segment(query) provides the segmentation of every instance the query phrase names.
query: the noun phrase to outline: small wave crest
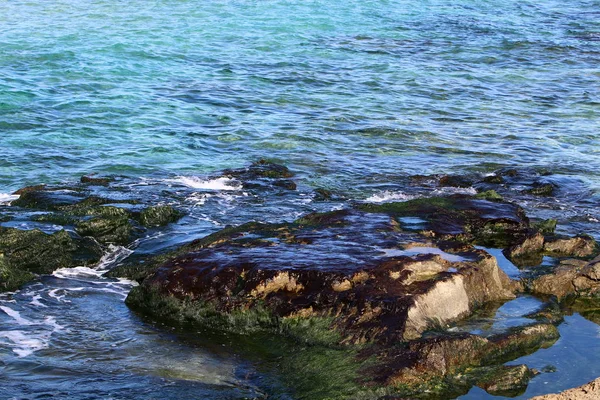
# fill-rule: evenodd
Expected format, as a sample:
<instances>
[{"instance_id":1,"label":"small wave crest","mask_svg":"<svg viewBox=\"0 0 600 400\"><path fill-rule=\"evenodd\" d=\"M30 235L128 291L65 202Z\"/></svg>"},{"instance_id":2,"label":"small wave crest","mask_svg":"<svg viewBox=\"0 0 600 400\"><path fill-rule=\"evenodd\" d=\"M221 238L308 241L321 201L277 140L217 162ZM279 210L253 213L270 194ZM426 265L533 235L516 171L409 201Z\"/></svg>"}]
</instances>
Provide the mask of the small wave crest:
<instances>
[{"instance_id":1,"label":"small wave crest","mask_svg":"<svg viewBox=\"0 0 600 400\"><path fill-rule=\"evenodd\" d=\"M43 349L48 348L51 335L55 332L63 330L65 326L59 325L54 316L45 316L43 320L34 321L21 316L20 312L4 305L0 309L12 319L12 323L24 327L23 330L6 330L0 331L0 339L7 339L5 340L0 340L0 345L8 346L19 357L25 357L36 351Z\"/></svg>"},{"instance_id":2,"label":"small wave crest","mask_svg":"<svg viewBox=\"0 0 600 400\"><path fill-rule=\"evenodd\" d=\"M213 179L203 179L198 177L192 176L180 176L176 178L169 181L171 182L180 184L194 189L211 190L219 191L228 190L238 190L242 189L241 183L232 178L224 177L217 178Z\"/></svg>"},{"instance_id":3,"label":"small wave crest","mask_svg":"<svg viewBox=\"0 0 600 400\"><path fill-rule=\"evenodd\" d=\"M21 196L17 195L2 193L0 193L0 205L4 205L9 204L13 201L18 199Z\"/></svg>"},{"instance_id":4,"label":"small wave crest","mask_svg":"<svg viewBox=\"0 0 600 400\"><path fill-rule=\"evenodd\" d=\"M372 195L364 200L367 202L377 203L381 203L395 201L406 201L411 200L416 198L417 196L407 194L403 192L399 191L382 191L384 192L377 193Z\"/></svg>"}]
</instances>

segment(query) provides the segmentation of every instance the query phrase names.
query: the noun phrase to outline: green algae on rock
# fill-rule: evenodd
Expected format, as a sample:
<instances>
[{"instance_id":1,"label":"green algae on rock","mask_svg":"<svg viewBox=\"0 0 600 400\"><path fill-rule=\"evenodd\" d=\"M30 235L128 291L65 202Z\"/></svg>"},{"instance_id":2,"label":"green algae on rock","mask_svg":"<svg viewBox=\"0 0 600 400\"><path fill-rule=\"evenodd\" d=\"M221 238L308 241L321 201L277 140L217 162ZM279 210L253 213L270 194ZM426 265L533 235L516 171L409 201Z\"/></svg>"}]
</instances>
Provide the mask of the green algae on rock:
<instances>
[{"instance_id":1,"label":"green algae on rock","mask_svg":"<svg viewBox=\"0 0 600 400\"><path fill-rule=\"evenodd\" d=\"M485 379L499 364L535 350L557 338L555 326L542 324L516 329L488 338L472 335L442 334L435 339L421 336L425 331L446 326L450 322L466 317L483 304L514 298L514 293L523 289L519 283L511 280L499 269L494 257L465 243L451 240L484 231L480 227L501 222L521 235L529 230L526 217L518 207L508 203L493 212L489 202L465 197L454 197L378 206L358 205L359 210L350 209L307 215L292 223L271 224L253 223L228 228L151 260L152 267L141 284L130 292L126 302L132 309L160 320L187 324L217 331L256 335L271 333L310 350L315 346L353 354L354 376L363 377L353 390L371 399L374 393L404 393L413 396L426 386L439 396L449 393L462 376L461 392L478 382L492 392L522 390L529 374L514 373L513 385L495 386ZM401 228L398 218L415 214L429 221L431 229L444 233L443 248L457 253L436 250L431 236ZM446 349L447 365L427 364L437 345ZM391 361L403 360L400 366ZM469 344L464 349L458 343Z\"/></svg>"},{"instance_id":2,"label":"green algae on rock","mask_svg":"<svg viewBox=\"0 0 600 400\"><path fill-rule=\"evenodd\" d=\"M14 290L24 283L30 280L37 274L48 274L59 268L66 268L81 265L89 265L98 262L102 254L102 250L95 242L82 238L74 238L63 230L51 234L47 234L36 229L32 230L23 230L0 227L0 254L2 254L2 274L0 282L1 290Z\"/></svg>"},{"instance_id":3,"label":"green algae on rock","mask_svg":"<svg viewBox=\"0 0 600 400\"><path fill-rule=\"evenodd\" d=\"M170 223L175 222L180 219L183 214L171 206L165 205L159 206L152 206L146 208L140 212L136 219L140 222L141 225L148 227L164 226Z\"/></svg>"}]
</instances>

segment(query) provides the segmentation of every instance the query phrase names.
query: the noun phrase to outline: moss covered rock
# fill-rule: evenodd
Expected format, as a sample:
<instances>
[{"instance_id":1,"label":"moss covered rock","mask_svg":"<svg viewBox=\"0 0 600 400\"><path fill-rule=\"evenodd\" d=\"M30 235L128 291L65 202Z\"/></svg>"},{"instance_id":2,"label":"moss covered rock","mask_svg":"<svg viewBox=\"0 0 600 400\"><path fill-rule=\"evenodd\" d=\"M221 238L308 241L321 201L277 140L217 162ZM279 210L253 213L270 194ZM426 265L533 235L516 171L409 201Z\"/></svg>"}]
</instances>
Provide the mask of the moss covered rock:
<instances>
[{"instance_id":1,"label":"moss covered rock","mask_svg":"<svg viewBox=\"0 0 600 400\"><path fill-rule=\"evenodd\" d=\"M95 263L100 259L102 252L99 246L92 241L72 237L64 230L51 234L47 234L38 230L22 230L11 228L0 228L0 254L2 254L2 276L0 284L3 290L14 290L37 274L48 274L59 268L64 268Z\"/></svg>"},{"instance_id":2,"label":"moss covered rock","mask_svg":"<svg viewBox=\"0 0 600 400\"><path fill-rule=\"evenodd\" d=\"M176 221L180 219L183 214L171 206L165 205L161 206L154 206L146 208L141 211L137 219L143 226L150 227L163 226Z\"/></svg>"}]
</instances>

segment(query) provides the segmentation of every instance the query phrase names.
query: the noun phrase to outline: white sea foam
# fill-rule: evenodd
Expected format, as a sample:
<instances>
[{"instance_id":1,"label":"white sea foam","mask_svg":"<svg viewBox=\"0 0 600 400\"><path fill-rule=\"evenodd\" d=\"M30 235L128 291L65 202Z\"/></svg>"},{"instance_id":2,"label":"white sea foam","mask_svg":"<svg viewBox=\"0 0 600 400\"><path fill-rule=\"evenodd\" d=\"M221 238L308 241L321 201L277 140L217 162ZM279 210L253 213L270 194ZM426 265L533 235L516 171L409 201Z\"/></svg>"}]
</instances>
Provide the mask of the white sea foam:
<instances>
[{"instance_id":1,"label":"white sea foam","mask_svg":"<svg viewBox=\"0 0 600 400\"><path fill-rule=\"evenodd\" d=\"M471 187L466 188L450 187L443 187L445 188L438 189L433 191L433 194L436 195L459 194L474 195L478 194L475 188Z\"/></svg>"},{"instance_id":2,"label":"white sea foam","mask_svg":"<svg viewBox=\"0 0 600 400\"><path fill-rule=\"evenodd\" d=\"M9 203L19 198L20 197L19 195L15 195L3 193L0 193L0 204L11 204Z\"/></svg>"},{"instance_id":3,"label":"white sea foam","mask_svg":"<svg viewBox=\"0 0 600 400\"><path fill-rule=\"evenodd\" d=\"M400 191L384 191L379 193L374 194L366 199L367 202L380 203L394 201L407 201L416 198L416 196L407 194Z\"/></svg>"},{"instance_id":4,"label":"white sea foam","mask_svg":"<svg viewBox=\"0 0 600 400\"><path fill-rule=\"evenodd\" d=\"M13 330L15 331L4 331L0 332L0 338L5 338L12 342L11 346L14 353L15 353L20 357L26 357L34 352L48 347L49 338L52 332L44 332L40 334L32 334L28 332Z\"/></svg>"},{"instance_id":5,"label":"white sea foam","mask_svg":"<svg viewBox=\"0 0 600 400\"><path fill-rule=\"evenodd\" d=\"M180 176L176 178L169 181L172 182L182 184L186 186L194 189L211 190L219 191L226 190L239 190L242 188L241 183L231 178L226 177L222 177L213 179L203 179L198 177L192 176Z\"/></svg>"},{"instance_id":6,"label":"white sea foam","mask_svg":"<svg viewBox=\"0 0 600 400\"><path fill-rule=\"evenodd\" d=\"M0 310L1 310L12 318L14 319L17 324L26 326L35 325L36 323L29 320L21 316L19 312L8 307L4 306L0 306Z\"/></svg>"},{"instance_id":7,"label":"white sea foam","mask_svg":"<svg viewBox=\"0 0 600 400\"><path fill-rule=\"evenodd\" d=\"M71 268L62 268L54 271L53 276L63 279L92 278L99 278L113 266L130 255L133 251L122 246L110 245L108 251L101 259L95 268L84 267L82 266Z\"/></svg>"},{"instance_id":8,"label":"white sea foam","mask_svg":"<svg viewBox=\"0 0 600 400\"><path fill-rule=\"evenodd\" d=\"M41 295L34 295L30 303L31 304L35 306L42 307L48 307L39 301L43 298L41 298Z\"/></svg>"},{"instance_id":9,"label":"white sea foam","mask_svg":"<svg viewBox=\"0 0 600 400\"><path fill-rule=\"evenodd\" d=\"M101 259L98 265L95 269L105 271L119 262L126 258L134 252L134 251L122 246L117 246L110 244L107 252Z\"/></svg>"},{"instance_id":10,"label":"white sea foam","mask_svg":"<svg viewBox=\"0 0 600 400\"><path fill-rule=\"evenodd\" d=\"M63 268L53 271L52 275L58 278L64 279L79 278L100 278L105 271L103 270L98 270L87 267L75 267L73 268Z\"/></svg>"},{"instance_id":11,"label":"white sea foam","mask_svg":"<svg viewBox=\"0 0 600 400\"><path fill-rule=\"evenodd\" d=\"M43 321L38 323L29 321L23 325L39 325L40 328L37 327L30 331L14 330L0 331L0 338L6 338L10 343L2 343L9 346L18 357L25 357L36 351L49 347L49 342L51 335L55 332L62 331L65 327L57 323L55 317L51 316L46 316ZM51 328L51 331L43 327L45 325ZM22 319L19 314L18 318Z\"/></svg>"}]
</instances>

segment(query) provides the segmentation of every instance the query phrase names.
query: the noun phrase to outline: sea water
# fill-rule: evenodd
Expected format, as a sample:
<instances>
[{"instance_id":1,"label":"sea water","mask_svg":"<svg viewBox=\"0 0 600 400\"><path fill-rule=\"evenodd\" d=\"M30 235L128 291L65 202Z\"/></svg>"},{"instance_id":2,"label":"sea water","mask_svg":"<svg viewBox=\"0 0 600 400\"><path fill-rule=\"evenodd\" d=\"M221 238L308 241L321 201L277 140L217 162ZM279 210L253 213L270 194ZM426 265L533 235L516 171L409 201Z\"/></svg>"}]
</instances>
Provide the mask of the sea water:
<instances>
[{"instance_id":1,"label":"sea water","mask_svg":"<svg viewBox=\"0 0 600 400\"><path fill-rule=\"evenodd\" d=\"M488 174L503 166L548 171L560 190L556 199L522 199L522 204L534 218L559 217L559 232L571 234L586 232L599 238L600 171L600 0L520 1L266 0L130 0L69 0L39 1L13 0L0 3L0 205L8 213L15 189L31 184L75 182L82 174L119 175L129 191L152 197L166 190L170 195L159 200L182 209L188 214L176 225L139 240L132 247L142 253L178 245L228 225L254 220L280 222L309 212L345 206L345 201L324 205L313 202L313 188L321 187L341 192L348 201L401 201L421 196L402 184L408 176L418 174ZM105 278L101 272L118 262L128 249L112 248L100 269L60 270L0 299L0 398L35 398L54 393L64 398L259 398L269 395L253 365L238 356L234 348L187 337L147 323L129 311L122 301L134 283ZM211 176L216 171L244 166L263 157L285 164L296 173L298 192L292 195L256 197L233 179ZM567 319L559 345L524 360L540 366L562 348L597 348L598 326L576 315ZM559 373L572 367L559 362L556 378L533 378L530 394L582 384ZM15 214L8 225L28 229L41 226ZM432 190L429 194L474 193L473 188ZM599 375L590 365L585 379ZM585 357L573 359L585 365Z\"/></svg>"}]
</instances>

